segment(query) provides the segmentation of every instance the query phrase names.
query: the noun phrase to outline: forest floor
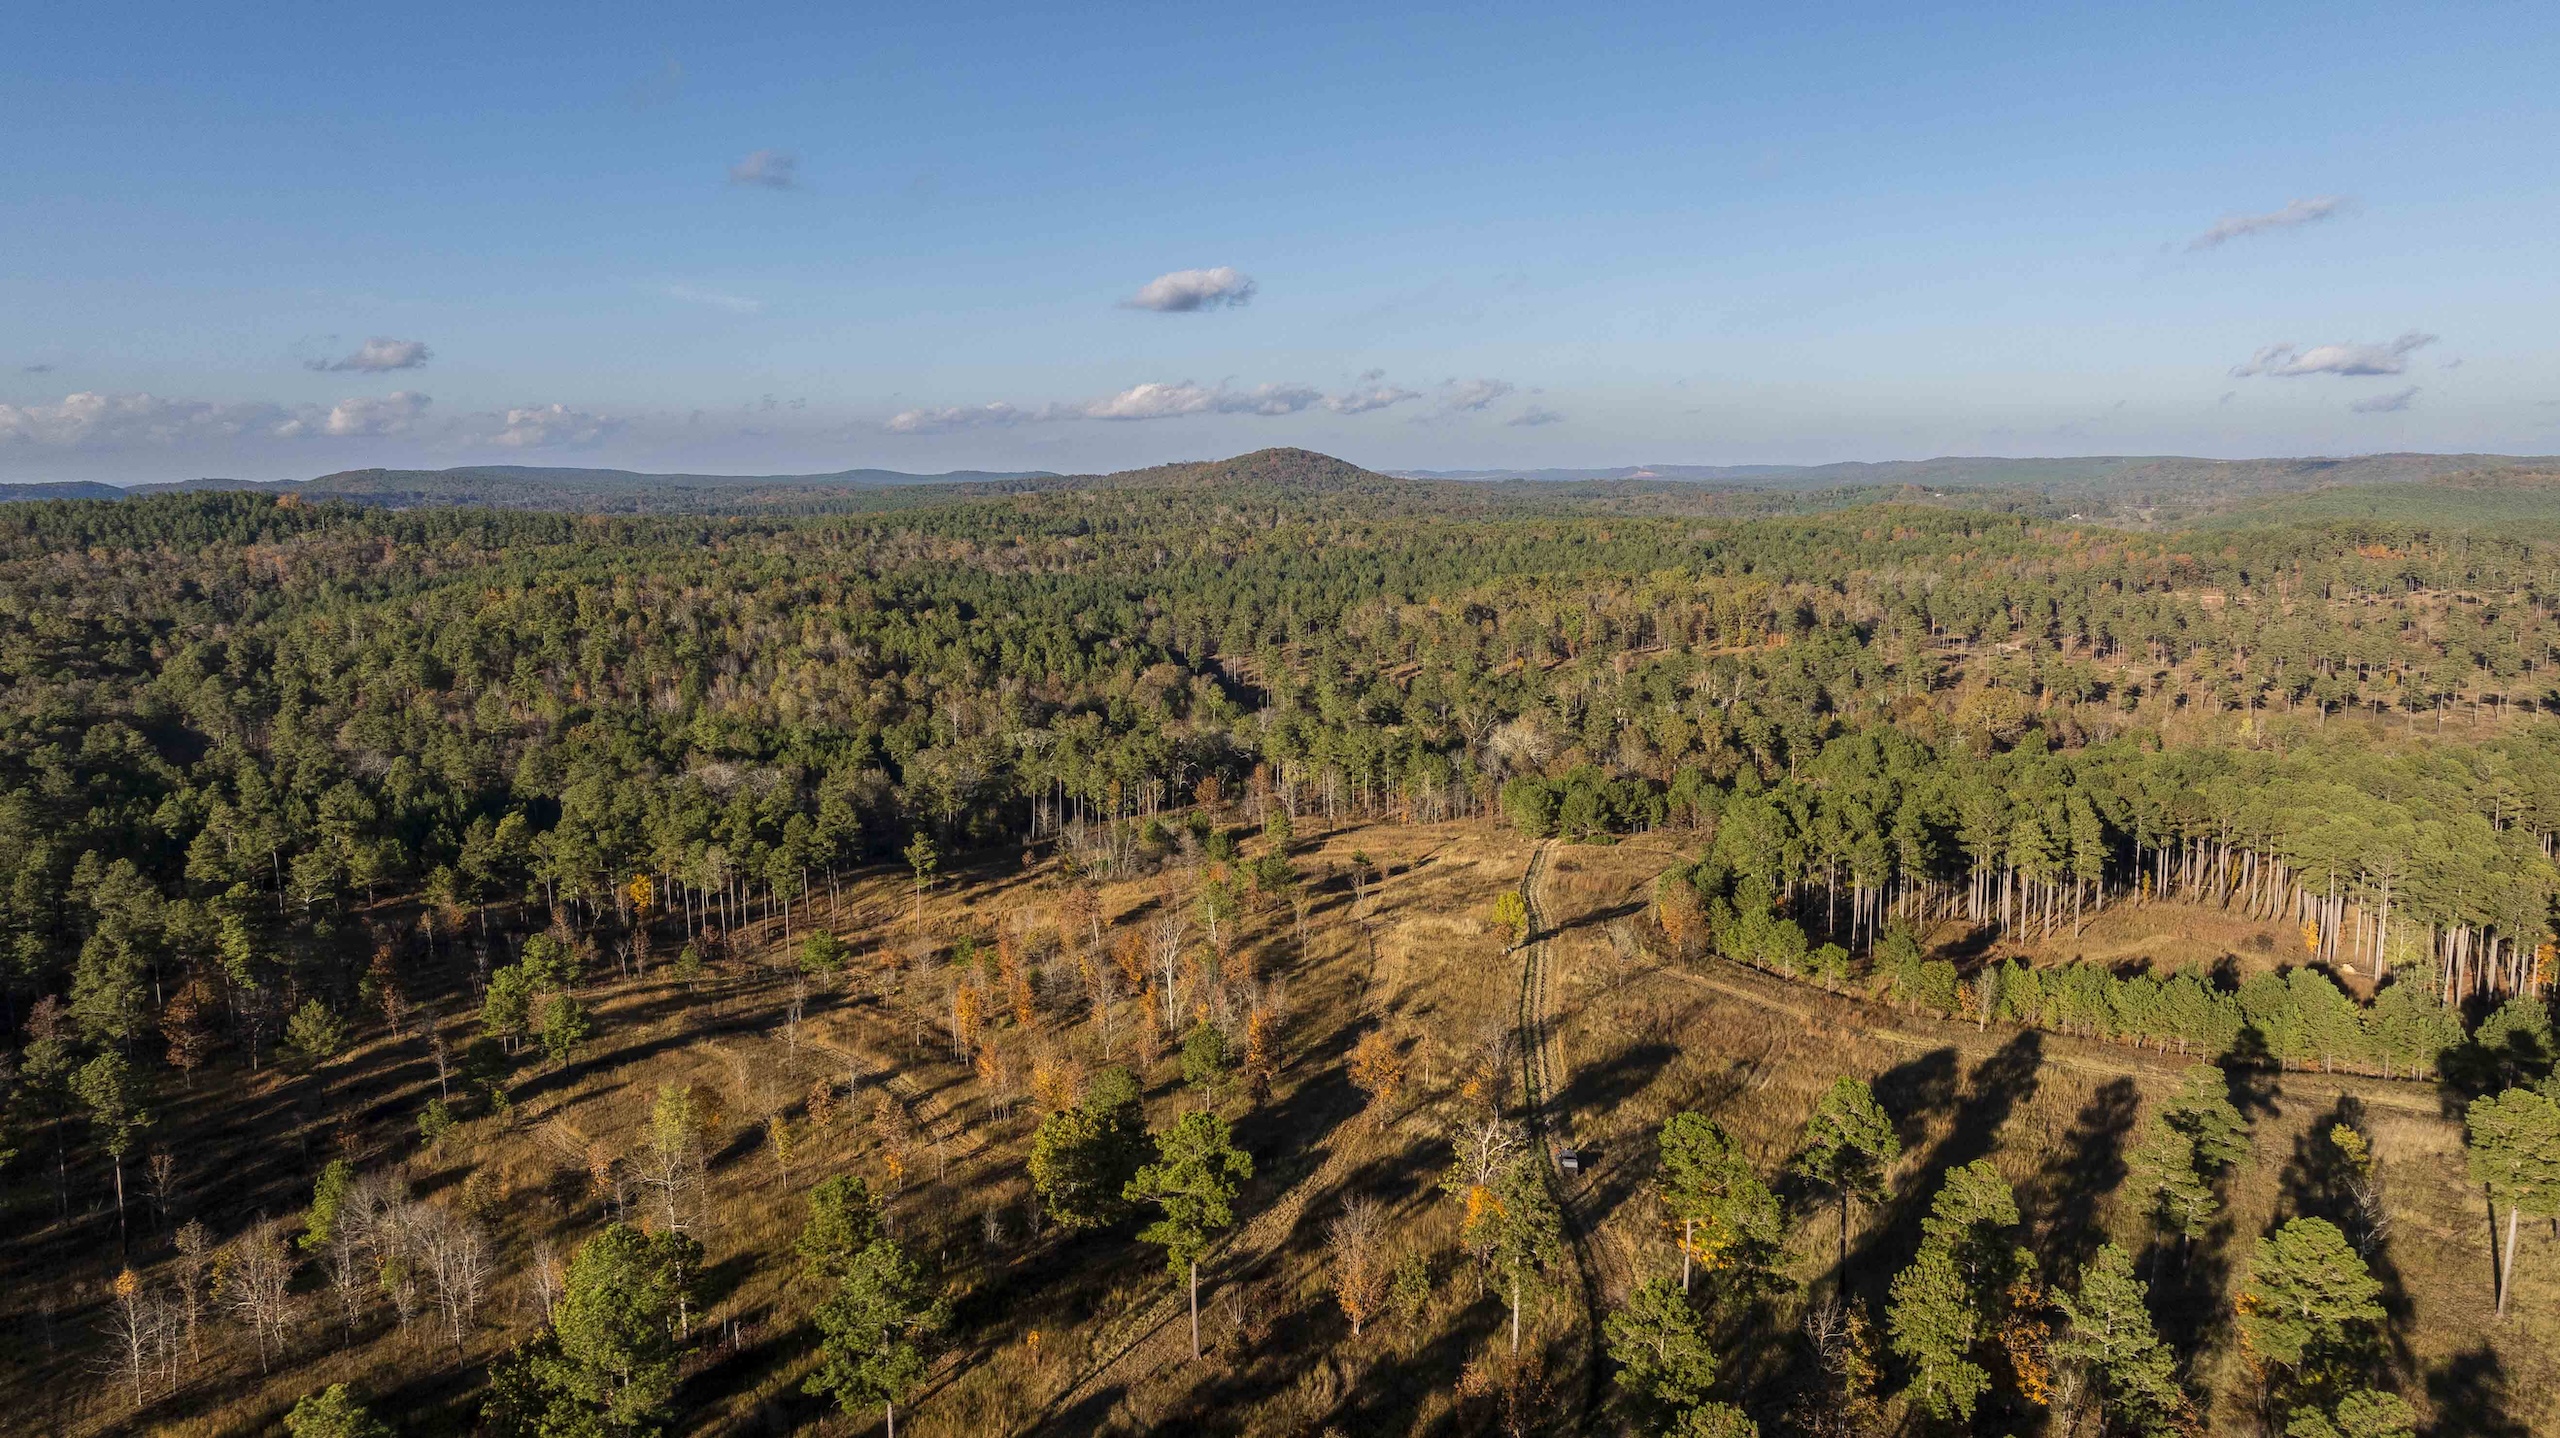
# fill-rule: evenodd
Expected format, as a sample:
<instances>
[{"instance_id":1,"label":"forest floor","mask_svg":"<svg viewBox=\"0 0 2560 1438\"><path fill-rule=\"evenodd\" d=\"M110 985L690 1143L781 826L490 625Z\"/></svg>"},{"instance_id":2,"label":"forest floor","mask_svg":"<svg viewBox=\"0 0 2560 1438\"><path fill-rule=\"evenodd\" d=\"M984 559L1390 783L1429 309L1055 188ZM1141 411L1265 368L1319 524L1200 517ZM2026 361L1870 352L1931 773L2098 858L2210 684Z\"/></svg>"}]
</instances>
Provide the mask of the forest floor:
<instances>
[{"instance_id":1,"label":"forest floor","mask_svg":"<svg viewBox=\"0 0 2560 1438\"><path fill-rule=\"evenodd\" d=\"M811 1185L834 1172L891 1185L891 1150L904 1159L890 1220L954 1285L953 1344L900 1429L912 1435L1458 1433L1486 1421L1457 1391L1470 1365L1489 1371L1506 1340L1506 1309L1456 1250L1457 1206L1437 1188L1454 1124L1493 1090L1516 1103L1526 1031L1553 1135L1586 1159L1560 1186L1584 1241L1525 1307L1545 1431L1606 1432L1623 1416L1600 1378L1591 1319L1678 1258L1649 1187L1653 1129L1684 1107L1718 1117L1776 1182L1819 1093L1841 1072L1872 1078L1906 1144L1888 1202L1856 1215L1844 1274L1835 1211L1788 1183L1792 1291L1720 1312L1727 1389L1771 1418L1803 1376L1793 1331L1808 1295L1842 1282L1879 1305L1945 1167L1987 1156L2012 1179L2046 1271L2065 1275L2109 1236L2142 1250L2141 1220L2112 1196L2144 1108L2175 1084L2178 1056L1906 1015L1713 961L1661 963L1642 910L1654 877L1682 855L1667 836L1547 849L1533 888L1539 934L1516 952L1487 923L1496 896L1523 883L1540 846L1508 829L1473 823L1349 826L1302 837L1292 853L1311 896L1302 942L1285 903L1248 917L1237 952L1280 1017L1281 1067L1267 1100L1223 1102L1257 1168L1203 1274L1203 1358L1191 1361L1183 1289L1131 1222L1077 1235L1038 1222L1023 1165L1039 1113L1014 1073L1004 1103L950 1052L944 971L916 961L915 895L903 870L864 873L814 916L855 944L855 967L834 987L801 981L777 930L690 990L665 970L593 986L600 1036L566 1066L520 1068L513 1115L475 1119L426 1152L414 1122L438 1083L421 1032L378 1033L316 1073L200 1076L196 1093L173 1095L160 1132L187 1174L166 1218L137 1201L129 1251L150 1276L165 1272L168 1222L198 1215L223 1238L258 1217L298 1215L320 1162L340 1152L403 1175L421 1197L482 1212L500 1233L504 1276L460 1354L430 1316L403 1329L379 1310L346 1332L321 1292L271 1372L233 1325L209 1321L201 1360L141 1408L100 1375L98 1333L118 1259L97 1176L75 1167L71 1216L54 1219L50 1168L23 1154L7 1199L25 1228L0 1253L0 1433L242 1435L268 1431L295 1397L337 1380L366 1385L407 1435L469 1432L488 1363L539 1328L540 1301L523 1275L618 1213L647 1211L626 1175L661 1084L697 1084L722 1116L707 1183L703 1299L679 1397L683 1433L864 1432L798 1391L813 1359L806 1316L818 1300L790 1253ZM2380 1254L2394 1373L2440 1434L2560 1432L2560 1244L2528 1235L2508 1321L2493 1318L2486 1211L2463 1173L2460 1127L2425 1085L2292 1072L2248 1077L2256 1156L2231 1178L2221 1225L2183 1263L2156 1261L2163 1328L2194 1351L2226 1432L2250 1388L2228 1321L2251 1241L2292 1214L2332 1212L2341 1201L2320 1135L2341 1111L2359 1114L2383 1159L2394 1226ZM1397 1243L1432 1256L1428 1297L1353 1337L1330 1296L1324 1232L1352 1196L1385 1205ZM1067 893L1056 864L954 863L924 900L922 932L941 941L1007 929L1037 956ZM1014 1057L1096 1065L1106 1056L1070 966L1055 959L1036 1026L1004 1030ZM1405 1052L1407 1083L1381 1112L1349 1080L1350 1049L1375 1028ZM1181 890L1164 874L1102 887L1108 937L1142 930ZM1145 1068L1150 1118L1162 1124L1193 1103L1171 1054ZM1136 1063L1136 1006L1122 1005L1108 1058ZM458 1048L471 1017L450 997L436 1022ZM2082 948L2142 943L2091 924ZM798 1135L784 1163L769 1119Z\"/></svg>"}]
</instances>

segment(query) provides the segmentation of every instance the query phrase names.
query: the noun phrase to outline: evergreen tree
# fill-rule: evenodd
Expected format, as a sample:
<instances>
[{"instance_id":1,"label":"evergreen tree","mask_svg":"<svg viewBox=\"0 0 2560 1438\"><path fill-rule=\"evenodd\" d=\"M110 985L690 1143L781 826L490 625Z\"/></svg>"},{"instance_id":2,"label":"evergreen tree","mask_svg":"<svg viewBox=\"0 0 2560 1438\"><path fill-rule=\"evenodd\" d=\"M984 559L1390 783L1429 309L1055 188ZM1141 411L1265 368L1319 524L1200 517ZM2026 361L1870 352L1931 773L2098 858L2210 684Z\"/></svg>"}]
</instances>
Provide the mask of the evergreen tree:
<instances>
[{"instance_id":1,"label":"evergreen tree","mask_svg":"<svg viewBox=\"0 0 2560 1438\"><path fill-rule=\"evenodd\" d=\"M828 1281L840 1281L857 1256L882 1236L881 1210L865 1179L844 1175L831 1175L813 1187L808 1197L809 1215L794 1245L808 1275Z\"/></svg>"},{"instance_id":2,"label":"evergreen tree","mask_svg":"<svg viewBox=\"0 0 2560 1438\"><path fill-rule=\"evenodd\" d=\"M1854 1200L1880 1195L1884 1171L1902 1151L1892 1123L1864 1081L1845 1075L1836 1079L1807 1122L1794 1169L1800 1175L1831 1190L1840 1209L1839 1270L1845 1284L1850 1206Z\"/></svg>"},{"instance_id":3,"label":"evergreen tree","mask_svg":"<svg viewBox=\"0 0 2560 1438\"><path fill-rule=\"evenodd\" d=\"M1638 1285L1624 1305L1609 1312L1603 1326L1609 1357L1619 1367L1614 1381L1666 1410L1677 1412L1704 1401L1716 1375L1717 1361L1685 1293L1668 1279L1657 1277Z\"/></svg>"},{"instance_id":4,"label":"evergreen tree","mask_svg":"<svg viewBox=\"0 0 2560 1438\"><path fill-rule=\"evenodd\" d=\"M1198 1266L1214 1234L1233 1224L1232 1202L1242 1181L1253 1174L1252 1159L1234 1147L1226 1120L1206 1111L1195 1111L1156 1136L1157 1158L1136 1171L1123 1190L1127 1202L1157 1205L1162 1216L1140 1232L1141 1240L1164 1247L1169 1268L1187 1277L1190 1293L1192 1355L1199 1357L1198 1302Z\"/></svg>"},{"instance_id":5,"label":"evergreen tree","mask_svg":"<svg viewBox=\"0 0 2560 1438\"><path fill-rule=\"evenodd\" d=\"M2252 1352L2291 1371L2299 1385L2313 1390L2330 1383L2361 1360L2384 1313L2379 1301L2380 1286L2334 1224L2315 1217L2290 1219L2272 1236L2258 1239L2240 1303L2240 1330Z\"/></svg>"},{"instance_id":6,"label":"evergreen tree","mask_svg":"<svg viewBox=\"0 0 2560 1438\"><path fill-rule=\"evenodd\" d=\"M2497 1313L2504 1318L2512 1285L2520 1214L2529 1212L2540 1218L2560 1214L2560 1102L2532 1089L2514 1088L2473 1100L2465 1115L2470 1176L2487 1189L2493 1202L2504 1202L2508 1210L2503 1261L2494 1266L2497 1278Z\"/></svg>"},{"instance_id":7,"label":"evergreen tree","mask_svg":"<svg viewBox=\"0 0 2560 1438\"><path fill-rule=\"evenodd\" d=\"M877 1237L854 1254L841 1273L836 1291L819 1310L814 1321L821 1336L819 1368L804 1382L805 1393L832 1394L847 1415L876 1404L884 1409L889 1433L895 1438L897 1406L920 1384L931 1364L925 1344L948 1323L947 1302L928 1298L918 1268L896 1242Z\"/></svg>"},{"instance_id":8,"label":"evergreen tree","mask_svg":"<svg viewBox=\"0 0 2560 1438\"><path fill-rule=\"evenodd\" d=\"M1027 1166L1047 1214L1069 1229L1093 1228L1113 1221L1126 1211L1125 1188L1145 1159L1147 1137L1136 1082L1123 1067L1113 1066L1095 1077L1081 1105L1046 1115L1035 1135Z\"/></svg>"},{"instance_id":9,"label":"evergreen tree","mask_svg":"<svg viewBox=\"0 0 2560 1438\"><path fill-rule=\"evenodd\" d=\"M1980 1320L1965 1280L1948 1251L1931 1244L1893 1280L1886 1318L1892 1347L1912 1368L1912 1387L1920 1404L1938 1420L1970 1419L1977 1400L1990 1384L1989 1372L1971 1361L1970 1354L1981 1333Z\"/></svg>"},{"instance_id":10,"label":"evergreen tree","mask_svg":"<svg viewBox=\"0 0 2560 1438\"><path fill-rule=\"evenodd\" d=\"M2123 1432L2144 1435L2176 1434L2187 1429L2190 1404L2177 1382L2175 1354L2158 1337L2146 1305L2148 1287L2134 1277L2133 1260L2122 1248L2105 1243L2082 1274L2077 1294L2057 1292L2053 1298L2067 1325L2052 1343L2054 1357L2086 1371L2106 1419Z\"/></svg>"},{"instance_id":11,"label":"evergreen tree","mask_svg":"<svg viewBox=\"0 0 2560 1438\"><path fill-rule=\"evenodd\" d=\"M652 1436L665 1428L677 1382L678 1332L686 1282L685 1239L680 1235L648 1235L628 1225L614 1223L587 1240L572 1258L552 1320L552 1332L511 1359L503 1376L493 1376L488 1418L499 1430L532 1438L594 1433Z\"/></svg>"},{"instance_id":12,"label":"evergreen tree","mask_svg":"<svg viewBox=\"0 0 2560 1438\"><path fill-rule=\"evenodd\" d=\"M1681 1291L1688 1292L1692 1259L1703 1259L1712 1270L1734 1265L1750 1275L1765 1272L1781 1239L1781 1222L1774 1196L1751 1169L1746 1156L1720 1125L1700 1114L1682 1111L1666 1121L1658 1137L1664 1204L1681 1224Z\"/></svg>"},{"instance_id":13,"label":"evergreen tree","mask_svg":"<svg viewBox=\"0 0 2560 1438\"><path fill-rule=\"evenodd\" d=\"M372 1415L347 1384L338 1383L299 1399L283 1420L290 1438L393 1438L392 1429Z\"/></svg>"}]
</instances>

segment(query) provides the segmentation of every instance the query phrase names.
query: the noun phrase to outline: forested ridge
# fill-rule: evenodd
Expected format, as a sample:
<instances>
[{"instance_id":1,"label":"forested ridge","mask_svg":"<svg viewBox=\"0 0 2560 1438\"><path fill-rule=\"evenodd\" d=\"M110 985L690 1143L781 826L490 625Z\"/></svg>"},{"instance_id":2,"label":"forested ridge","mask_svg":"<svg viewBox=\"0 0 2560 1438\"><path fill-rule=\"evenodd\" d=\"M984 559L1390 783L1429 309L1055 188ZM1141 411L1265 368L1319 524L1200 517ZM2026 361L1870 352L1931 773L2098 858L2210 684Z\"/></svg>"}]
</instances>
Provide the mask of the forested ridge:
<instances>
[{"instance_id":1,"label":"forested ridge","mask_svg":"<svg viewBox=\"0 0 2560 1438\"><path fill-rule=\"evenodd\" d=\"M0 507L0 991L11 1062L0 1074L0 1197L68 1221L83 1172L113 1183L120 1215L154 1094L333 1053L368 1023L398 1024L403 953L463 954L497 1049L452 1059L497 1104L519 1051L563 1060L593 1036L579 975L712 956L743 931L831 945L807 910L885 865L925 892L939 864L1052 859L1092 882L1148 878L1173 855L1239 866L1199 912L1288 891L1291 824L1481 822L1580 844L1654 834L1686 855L1655 888L1648 923L1674 959L1713 953L1806 983L1958 1019L2028 1025L2213 1059L2442 1079L2463 1099L2542 1078L2560 867L2560 539L2364 516L2142 534L2019 511L1893 503L1749 518L1555 487L1403 482L1294 450L1130 475L882 495L833 513L630 516L361 505L231 491ZM2066 962L2087 925L2123 907L2178 904L2248 918L2284 936L2243 971ZM860 1198L837 1193L828 1282L861 1283L881 1332L946 1323ZM1938 1307L1993 1322L2017 1280L1992 1195L1921 1248ZM522 1432L565 1414L564 1329L499 1383ZM1207 1130L1161 1139L1161 1189L1215 1179L1227 1138ZM591 1261L646 1276L693 1265L672 1222ZM2374 1395L2343 1369L2283 1380L2323 1413ZM1940 1381L1917 1346L1910 1401L1945 1419L1974 1399ZM1129 1095L1052 1106L1134 1142ZM2119 1431L2169 1431L2193 1415L2155 1385ZM1490 1168L1455 1191L1525 1211L1538 1200ZM1210 816L1277 837L1270 861L1246 859ZM985 1000L1031 1024L1027 982L1002 977ZM1654 1396L1702 1426L1704 1382ZM838 1372L848 1409L900 1385ZM1832 1172L1844 1239L1859 1177ZM1954 925L1977 937L1943 953L1926 940Z\"/></svg>"}]
</instances>

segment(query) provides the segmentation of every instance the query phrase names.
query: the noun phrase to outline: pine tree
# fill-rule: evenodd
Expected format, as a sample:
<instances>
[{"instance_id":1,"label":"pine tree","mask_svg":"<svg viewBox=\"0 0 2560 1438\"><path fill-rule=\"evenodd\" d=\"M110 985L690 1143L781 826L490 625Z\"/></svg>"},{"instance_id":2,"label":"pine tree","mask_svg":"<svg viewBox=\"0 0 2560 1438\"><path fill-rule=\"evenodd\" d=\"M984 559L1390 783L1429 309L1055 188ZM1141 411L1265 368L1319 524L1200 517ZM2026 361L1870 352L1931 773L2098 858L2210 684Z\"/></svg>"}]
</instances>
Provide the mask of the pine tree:
<instances>
[{"instance_id":1,"label":"pine tree","mask_svg":"<svg viewBox=\"0 0 2560 1438\"><path fill-rule=\"evenodd\" d=\"M1251 1159L1233 1146L1229 1124L1213 1113L1196 1110L1156 1136L1157 1160L1140 1167L1123 1191L1128 1202L1156 1204L1163 1216L1140 1232L1141 1240L1164 1247L1169 1267L1178 1275L1187 1275L1190 1292L1192 1356L1199 1358L1198 1268L1214 1233L1233 1225L1232 1202L1242 1181L1254 1172Z\"/></svg>"},{"instance_id":2,"label":"pine tree","mask_svg":"<svg viewBox=\"0 0 2560 1438\"><path fill-rule=\"evenodd\" d=\"M1692 1258L1703 1260L1713 1269L1736 1265L1752 1275L1764 1271L1782 1236L1776 1199L1751 1169L1745 1155L1720 1125L1700 1114L1683 1111L1667 1120L1658 1137L1664 1203L1681 1225L1681 1291L1689 1291Z\"/></svg>"},{"instance_id":3,"label":"pine tree","mask_svg":"<svg viewBox=\"0 0 2560 1438\"><path fill-rule=\"evenodd\" d=\"M1508 1278L1511 1352L1516 1355L1519 1349L1523 1299L1528 1286L1561 1258L1563 1239L1562 1221L1549 1187L1546 1161L1529 1149L1514 1154L1495 1178L1490 1255L1493 1268Z\"/></svg>"},{"instance_id":4,"label":"pine tree","mask_svg":"<svg viewBox=\"0 0 2560 1438\"><path fill-rule=\"evenodd\" d=\"M2176 1355L2158 1338L2146 1306L2147 1287L2134 1277L2133 1260L2122 1248L2105 1243L2083 1273L2077 1294L2056 1292L2054 1302L2064 1315L2066 1328L2052 1343L2053 1356L2087 1371L2108 1421L2126 1432L2147 1435L2177 1433L2187 1426L2190 1404L2176 1381Z\"/></svg>"},{"instance_id":5,"label":"pine tree","mask_svg":"<svg viewBox=\"0 0 2560 1438\"><path fill-rule=\"evenodd\" d=\"M1989 1385L1989 1373L1968 1357L1982 1329L1967 1286L1950 1253L1931 1244L1892 1283L1886 1319L1892 1346L1913 1368L1912 1386L1921 1404L1937 1419L1970 1418L1977 1400Z\"/></svg>"},{"instance_id":6,"label":"pine tree","mask_svg":"<svg viewBox=\"0 0 2560 1438\"><path fill-rule=\"evenodd\" d=\"M1049 1217L1070 1229L1094 1228L1115 1221L1126 1209L1125 1188L1145 1159L1147 1140L1137 1084L1126 1070L1114 1065L1095 1076L1081 1105L1047 1114L1035 1135L1027 1166Z\"/></svg>"},{"instance_id":7,"label":"pine tree","mask_svg":"<svg viewBox=\"0 0 2560 1438\"><path fill-rule=\"evenodd\" d=\"M338 1383L299 1399L285 1417L285 1427L291 1438L393 1438L392 1428L373 1416L345 1383Z\"/></svg>"},{"instance_id":8,"label":"pine tree","mask_svg":"<svg viewBox=\"0 0 2560 1438\"><path fill-rule=\"evenodd\" d=\"M2560 1102L2531 1089L2515 1088L2475 1099L2465 1114L2471 1178L2486 1187L2493 1201L2503 1201L2508 1208L2503 1262L2495 1266L2498 1316L2504 1318L2512 1285L2520 1213L2530 1212L2538 1217L2560 1214Z\"/></svg>"},{"instance_id":9,"label":"pine tree","mask_svg":"<svg viewBox=\"0 0 2560 1438\"><path fill-rule=\"evenodd\" d=\"M1884 1170L1902 1151L1892 1124L1864 1081L1845 1075L1835 1080L1805 1126L1802 1148L1794 1163L1796 1173L1831 1190L1840 1208L1839 1272L1845 1284L1850 1210L1853 1200L1880 1195Z\"/></svg>"},{"instance_id":10,"label":"pine tree","mask_svg":"<svg viewBox=\"0 0 2560 1438\"><path fill-rule=\"evenodd\" d=\"M1619 1367L1614 1381L1667 1410L1680 1411L1704 1400L1715 1378L1718 1363L1684 1291L1667 1278L1657 1277L1638 1285L1622 1306L1610 1312L1603 1325L1609 1358Z\"/></svg>"},{"instance_id":11,"label":"pine tree","mask_svg":"<svg viewBox=\"0 0 2560 1438\"><path fill-rule=\"evenodd\" d=\"M597 1431L644 1435L663 1430L677 1383L677 1331L686 1279L683 1235L648 1235L625 1224L612 1224L583 1243L569 1265L561 1297L554 1308L552 1332L512 1360L504 1377L493 1377L490 1417L494 1426L532 1438Z\"/></svg>"},{"instance_id":12,"label":"pine tree","mask_svg":"<svg viewBox=\"0 0 2560 1438\"><path fill-rule=\"evenodd\" d=\"M841 1275L836 1291L816 1314L815 1323L821 1336L819 1368L804 1382L804 1391L814 1395L832 1394L847 1415L876 1404L883 1408L891 1438L896 1434L896 1408L919 1385L931 1364L925 1345L949 1321L946 1301L927 1298L920 1271L896 1242L877 1237L850 1258Z\"/></svg>"},{"instance_id":13,"label":"pine tree","mask_svg":"<svg viewBox=\"0 0 2560 1438\"><path fill-rule=\"evenodd\" d=\"M794 1245L808 1275L831 1282L841 1279L862 1251L883 1235L880 1208L864 1179L845 1175L831 1175L813 1187L808 1197L809 1215Z\"/></svg>"},{"instance_id":14,"label":"pine tree","mask_svg":"<svg viewBox=\"0 0 2560 1438\"><path fill-rule=\"evenodd\" d=\"M125 1213L123 1163L154 1119L142 1106L141 1083L121 1053L110 1050L92 1058L71 1076L70 1087L89 1112L92 1127L113 1164L120 1244L124 1233Z\"/></svg>"},{"instance_id":15,"label":"pine tree","mask_svg":"<svg viewBox=\"0 0 2560 1438\"><path fill-rule=\"evenodd\" d=\"M2220 1206L2211 1186L2199 1172L2194 1142L2189 1133L2156 1116L2128 1158L2127 1192L2143 1197L2149 1216L2163 1230L2180 1234L2181 1252L2205 1231Z\"/></svg>"},{"instance_id":16,"label":"pine tree","mask_svg":"<svg viewBox=\"0 0 2560 1438\"><path fill-rule=\"evenodd\" d=\"M2353 1357L2385 1315L2378 1299L2381 1287L2335 1225L2321 1218L2289 1219L2274 1236L2258 1239L2239 1305L2242 1336L2254 1352L2316 1383Z\"/></svg>"}]
</instances>

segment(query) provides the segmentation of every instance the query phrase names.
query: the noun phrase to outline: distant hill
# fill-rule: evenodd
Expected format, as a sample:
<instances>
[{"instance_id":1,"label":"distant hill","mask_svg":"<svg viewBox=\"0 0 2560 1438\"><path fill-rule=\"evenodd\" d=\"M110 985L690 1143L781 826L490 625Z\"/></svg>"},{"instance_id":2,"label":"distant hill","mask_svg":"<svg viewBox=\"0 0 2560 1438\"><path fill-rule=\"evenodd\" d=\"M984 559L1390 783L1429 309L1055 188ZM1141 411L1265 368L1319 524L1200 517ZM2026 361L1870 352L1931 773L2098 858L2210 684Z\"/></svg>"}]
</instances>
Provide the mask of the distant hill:
<instances>
[{"instance_id":1,"label":"distant hill","mask_svg":"<svg viewBox=\"0 0 2560 1438\"><path fill-rule=\"evenodd\" d=\"M2300 490L2322 486L2421 482L2455 474L2560 469L2560 458L2476 454L2388 453L2362 456L2227 460L2172 456L2103 456L2046 458L1946 457L1912 461L1844 462L1812 466L1713 466L1649 465L1604 469L1398 471L1411 478L1477 481L1670 481L1801 490L1895 486L1943 489L1987 488L2106 492L2119 497L2146 492L2175 493L2210 487L2249 492Z\"/></svg>"},{"instance_id":2,"label":"distant hill","mask_svg":"<svg viewBox=\"0 0 2560 1438\"><path fill-rule=\"evenodd\" d=\"M2407 525L2446 530L2492 529L2543 534L2560 529L2560 465L2552 471L2486 471L2444 476L2423 482L2339 486L2252 501L2235 507L2206 522L2224 528L2309 521L2366 520L2385 525Z\"/></svg>"},{"instance_id":3,"label":"distant hill","mask_svg":"<svg viewBox=\"0 0 2560 1438\"><path fill-rule=\"evenodd\" d=\"M117 499L125 497L127 491L116 486L93 482L67 481L30 483L0 483L0 502L99 499Z\"/></svg>"},{"instance_id":4,"label":"distant hill","mask_svg":"<svg viewBox=\"0 0 2560 1438\"><path fill-rule=\"evenodd\" d=\"M1219 488L1274 490L1292 494L1407 492L1415 487L1410 479L1371 471L1338 458L1303 449L1274 447L1223 460L1178 463L1103 475L1075 477L1060 483L1085 487L1206 489Z\"/></svg>"},{"instance_id":5,"label":"distant hill","mask_svg":"<svg viewBox=\"0 0 2560 1438\"><path fill-rule=\"evenodd\" d=\"M504 508L594 510L608 512L790 507L832 494L920 485L991 484L1048 478L1046 472L956 472L926 476L872 468L797 475L661 474L620 470L511 466L473 466L440 470L358 469L297 481L260 482L212 479L135 486L135 494L216 489L290 493L313 499L336 498L362 504L401 508L435 505L479 505Z\"/></svg>"}]
</instances>

